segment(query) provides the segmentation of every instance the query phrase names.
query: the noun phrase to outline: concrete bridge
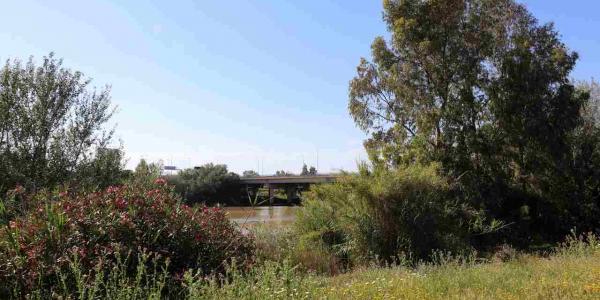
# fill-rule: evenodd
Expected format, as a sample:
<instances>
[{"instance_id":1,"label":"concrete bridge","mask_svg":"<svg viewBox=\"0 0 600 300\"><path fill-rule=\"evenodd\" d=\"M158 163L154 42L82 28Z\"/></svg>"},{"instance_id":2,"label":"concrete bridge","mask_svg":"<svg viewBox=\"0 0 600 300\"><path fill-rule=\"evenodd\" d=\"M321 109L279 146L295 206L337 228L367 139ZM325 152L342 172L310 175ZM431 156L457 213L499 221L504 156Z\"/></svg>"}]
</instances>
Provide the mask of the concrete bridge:
<instances>
[{"instance_id":1,"label":"concrete bridge","mask_svg":"<svg viewBox=\"0 0 600 300\"><path fill-rule=\"evenodd\" d=\"M297 192L307 190L311 184L329 183L334 181L341 175L333 174L324 174L322 175L298 176L293 175L291 176L267 176L245 177L240 178L240 183L245 186L249 195L256 194L259 188L268 188L268 193L269 203L273 205L274 199L274 189L285 189L288 200L292 199L296 194Z\"/></svg>"}]
</instances>

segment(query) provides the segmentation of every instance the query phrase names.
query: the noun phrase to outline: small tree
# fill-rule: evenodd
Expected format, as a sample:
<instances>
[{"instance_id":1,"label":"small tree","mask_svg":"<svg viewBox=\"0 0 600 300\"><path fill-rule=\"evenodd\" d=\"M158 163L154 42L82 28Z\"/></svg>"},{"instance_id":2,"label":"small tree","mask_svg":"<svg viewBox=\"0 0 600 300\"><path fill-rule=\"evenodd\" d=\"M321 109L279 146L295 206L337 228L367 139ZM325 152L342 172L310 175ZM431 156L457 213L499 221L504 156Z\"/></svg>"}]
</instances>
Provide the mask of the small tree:
<instances>
[{"instance_id":1,"label":"small tree","mask_svg":"<svg viewBox=\"0 0 600 300\"><path fill-rule=\"evenodd\" d=\"M135 168L132 179L137 182L141 183L143 182L147 183L151 183L162 175L162 169L163 165L161 161L149 164L145 159L141 159L137 166Z\"/></svg>"},{"instance_id":2,"label":"small tree","mask_svg":"<svg viewBox=\"0 0 600 300\"><path fill-rule=\"evenodd\" d=\"M596 127L600 128L600 85L596 80L592 80L588 82L579 82L578 88L583 91L589 93L590 97L588 102L583 108L582 114L586 122Z\"/></svg>"},{"instance_id":3,"label":"small tree","mask_svg":"<svg viewBox=\"0 0 600 300\"><path fill-rule=\"evenodd\" d=\"M309 175L309 171L307 165L305 164L303 164L302 170L300 175L305 176Z\"/></svg>"},{"instance_id":4,"label":"small tree","mask_svg":"<svg viewBox=\"0 0 600 300\"><path fill-rule=\"evenodd\" d=\"M79 168L75 179L80 185L94 189L103 189L112 185L120 185L128 178L128 174L124 169L124 155L122 149L106 148L99 148L96 152L94 158L90 161L84 164Z\"/></svg>"},{"instance_id":5,"label":"small tree","mask_svg":"<svg viewBox=\"0 0 600 300\"><path fill-rule=\"evenodd\" d=\"M309 169L308 166L305 164L304 163L301 174L303 176L313 176L317 175L317 171L315 167L313 166L312 165Z\"/></svg>"},{"instance_id":6,"label":"small tree","mask_svg":"<svg viewBox=\"0 0 600 300\"><path fill-rule=\"evenodd\" d=\"M100 158L104 154L96 153L96 149L106 149L111 140L112 131L104 128L114 111L110 104L110 87L105 87L100 89L90 88L90 80L80 72L64 68L61 61L51 53L43 58L41 65L36 65L31 57L25 65L19 60L8 60L0 72L0 175L0 191L20 184L31 190L52 186L66 182L74 182L77 174L84 174L81 169L89 166L95 158ZM95 167L103 167L99 162ZM110 163L110 168L116 166Z\"/></svg>"},{"instance_id":7,"label":"small tree","mask_svg":"<svg viewBox=\"0 0 600 300\"><path fill-rule=\"evenodd\" d=\"M176 190L182 194L186 202L191 203L196 203L203 202L209 204L219 203L236 204L240 202L241 198L241 189L238 175L227 170L227 166L222 164L214 164L210 163L202 166L184 170L177 175L167 178L171 183L175 184Z\"/></svg>"},{"instance_id":8,"label":"small tree","mask_svg":"<svg viewBox=\"0 0 600 300\"><path fill-rule=\"evenodd\" d=\"M275 176L285 177L287 176L291 176L295 175L291 173L283 170L278 170L277 172L276 170Z\"/></svg>"},{"instance_id":9,"label":"small tree","mask_svg":"<svg viewBox=\"0 0 600 300\"><path fill-rule=\"evenodd\" d=\"M260 176L256 171L252 170L245 170L247 171L243 171L243 173L242 177L255 177Z\"/></svg>"}]
</instances>

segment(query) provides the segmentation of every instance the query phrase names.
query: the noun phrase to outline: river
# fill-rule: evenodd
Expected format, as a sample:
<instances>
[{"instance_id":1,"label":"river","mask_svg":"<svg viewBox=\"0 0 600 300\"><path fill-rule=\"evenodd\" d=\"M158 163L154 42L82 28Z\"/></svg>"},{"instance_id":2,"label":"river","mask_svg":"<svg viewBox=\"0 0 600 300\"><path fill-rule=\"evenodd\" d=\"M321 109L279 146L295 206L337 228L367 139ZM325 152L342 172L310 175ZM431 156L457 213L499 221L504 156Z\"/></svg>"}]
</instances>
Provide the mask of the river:
<instances>
[{"instance_id":1,"label":"river","mask_svg":"<svg viewBox=\"0 0 600 300\"><path fill-rule=\"evenodd\" d=\"M258 224L266 224L278 226L286 225L292 223L295 218L295 214L298 207L282 206L272 206L268 207L225 207L229 219L243 226L252 226Z\"/></svg>"}]
</instances>

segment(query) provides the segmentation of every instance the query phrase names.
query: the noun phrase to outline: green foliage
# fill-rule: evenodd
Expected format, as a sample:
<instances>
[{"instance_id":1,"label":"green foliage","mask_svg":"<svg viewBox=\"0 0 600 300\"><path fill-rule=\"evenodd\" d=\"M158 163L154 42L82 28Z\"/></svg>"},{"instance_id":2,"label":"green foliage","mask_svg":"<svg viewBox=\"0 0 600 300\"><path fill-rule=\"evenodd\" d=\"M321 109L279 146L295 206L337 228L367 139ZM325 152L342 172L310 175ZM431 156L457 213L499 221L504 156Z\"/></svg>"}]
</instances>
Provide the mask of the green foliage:
<instances>
[{"instance_id":1,"label":"green foliage","mask_svg":"<svg viewBox=\"0 0 600 300\"><path fill-rule=\"evenodd\" d=\"M129 177L127 173L124 169L124 154L121 149L103 148L98 148L93 159L80 165L76 174L77 185L82 186L90 190L104 189L110 186L123 184Z\"/></svg>"},{"instance_id":2,"label":"green foliage","mask_svg":"<svg viewBox=\"0 0 600 300\"><path fill-rule=\"evenodd\" d=\"M597 299L600 292L598 281L598 268L600 264L600 252L597 243L577 242L577 246L571 249L559 248L556 253L546 257L518 254L515 258L503 263L482 263L449 261L441 265L422 265L415 269L397 268L371 268L358 270L352 273L330 279L320 288L311 293L325 299L384 299L388 298L415 299Z\"/></svg>"},{"instance_id":3,"label":"green foliage","mask_svg":"<svg viewBox=\"0 0 600 300\"><path fill-rule=\"evenodd\" d=\"M0 198L0 226L8 224L9 221L12 220L18 216L21 216L28 208L28 203L23 186L17 186L16 188L8 191L3 198Z\"/></svg>"},{"instance_id":4,"label":"green foliage","mask_svg":"<svg viewBox=\"0 0 600 300\"><path fill-rule=\"evenodd\" d=\"M175 185L176 191L182 194L187 203L204 203L209 204L222 203L233 204L238 203L242 200L241 188L238 175L228 171L226 165L222 165L209 163L202 166L180 171L178 175L167 177L168 181Z\"/></svg>"},{"instance_id":5,"label":"green foliage","mask_svg":"<svg viewBox=\"0 0 600 300\"><path fill-rule=\"evenodd\" d=\"M225 299L418 299L538 299L596 299L600 291L598 280L598 269L600 265L600 244L595 236L589 234L584 237L571 237L562 245L544 257L519 253L514 253L512 257L504 262L477 261L460 258L439 257L436 263L422 263L413 269L402 266L361 268L348 273L332 277L321 277L298 272L288 261L278 264L269 263L254 270L250 276L230 276L228 280L220 281L212 279L209 286L197 281L187 285L193 287L189 294L192 298Z\"/></svg>"},{"instance_id":6,"label":"green foliage","mask_svg":"<svg viewBox=\"0 0 600 300\"><path fill-rule=\"evenodd\" d=\"M312 165L309 169L308 166L305 164L303 164L302 170L300 174L300 175L305 176L313 176L317 175L317 171L315 167L313 166Z\"/></svg>"},{"instance_id":7,"label":"green foliage","mask_svg":"<svg viewBox=\"0 0 600 300\"><path fill-rule=\"evenodd\" d=\"M119 172L112 173L113 169L121 164L119 155L110 157L115 162L105 163L108 157L96 149L105 149L111 140L112 131L103 129L114 112L110 105L109 87L101 89L89 89L90 81L80 72L62 67L62 60L56 59L52 53L43 59L42 64L36 66L32 58L25 64L18 60L8 60L0 72L0 175L0 194L19 184L30 190L53 187L66 182L78 185L83 183L80 176L89 174L101 181L92 184L102 186L120 181Z\"/></svg>"},{"instance_id":8,"label":"green foliage","mask_svg":"<svg viewBox=\"0 0 600 300\"><path fill-rule=\"evenodd\" d=\"M137 166L135 168L130 180L139 184L144 183L152 183L161 176L162 168L162 162L151 163L149 164L145 159L141 159Z\"/></svg>"},{"instance_id":9,"label":"green foliage","mask_svg":"<svg viewBox=\"0 0 600 300\"><path fill-rule=\"evenodd\" d=\"M348 175L333 184L316 186L311 192L304 204L304 208L299 211L295 225L303 240L310 244L311 240L316 243L315 247L325 246L342 259L348 259L352 262L367 262L377 258L387 261L402 258L417 259L428 259L434 250L441 250L459 253L469 250L469 239L472 234L488 230L482 221L481 213L453 199L448 182L438 175L438 168L434 165L425 167L415 165L395 170L376 169L370 171L363 166L360 175Z\"/></svg>"},{"instance_id":10,"label":"green foliage","mask_svg":"<svg viewBox=\"0 0 600 300\"><path fill-rule=\"evenodd\" d=\"M384 19L392 36L389 42L379 36L372 44L373 63L362 58L357 75L351 82L349 109L357 125L373 135L366 143L373 157L395 164L422 159L441 159L450 158L456 162L474 164L479 162L471 157L485 155L486 143L493 143L497 151L509 151L505 147L529 147L528 143L544 146L556 145L577 123L577 113L585 98L575 92L567 77L574 66L577 55L569 52L550 25L539 25L523 6L511 0L494 0L396 1L384 1ZM488 136L495 132L501 136ZM538 152L549 151L542 148Z\"/></svg>"},{"instance_id":11,"label":"green foliage","mask_svg":"<svg viewBox=\"0 0 600 300\"><path fill-rule=\"evenodd\" d=\"M600 85L596 80L592 80L588 82L583 81L578 84L578 89L590 94L589 100L583 108L582 114L584 118L585 123L591 126L600 127Z\"/></svg>"},{"instance_id":12,"label":"green foliage","mask_svg":"<svg viewBox=\"0 0 600 300\"><path fill-rule=\"evenodd\" d=\"M102 192L77 195L46 193L39 196L34 209L0 227L0 297L15 296L23 297L27 291L39 290L44 294L62 286L64 272L72 272L73 255L77 256L78 269L85 273L95 272L98 266L102 272L109 272L114 267L120 265L119 258L153 255L159 264L170 263L165 270L168 275L168 281L176 284L186 270L193 269L205 275L224 272L226 264L235 259L240 267L246 268L253 262L253 241L244 235L226 217L222 209L202 207L191 208L179 203L179 199L163 179L157 179L151 188L145 185L127 185L120 187L111 187ZM135 264L136 260L130 260L122 272L126 272L128 280L135 280L136 273L140 266ZM69 291L73 288L68 277ZM43 294L42 299L49 295Z\"/></svg>"},{"instance_id":13,"label":"green foliage","mask_svg":"<svg viewBox=\"0 0 600 300\"><path fill-rule=\"evenodd\" d=\"M191 272L187 273L185 279L187 283L189 299L308 299L310 291L310 277L302 276L287 260L281 263L268 262L251 270L250 272L243 273L233 266L229 268L228 274L224 278L214 277L204 281L199 281L195 275Z\"/></svg>"},{"instance_id":14,"label":"green foliage","mask_svg":"<svg viewBox=\"0 0 600 300\"><path fill-rule=\"evenodd\" d=\"M99 298L120 299L155 299L159 298L184 299L397 299L548 299L597 299L600 288L598 281L598 268L600 264L600 245L595 237L590 235L586 238L572 238L548 256L542 257L518 253L504 262L479 262L456 259L446 259L437 264L420 264L416 269L399 266L362 268L336 277L323 277L300 272L297 266L285 260L279 263L269 262L256 266L250 271L242 271L236 263L229 264L225 276L203 276L194 270L185 271L182 280L182 289L174 293L165 291L164 265L158 264L157 273L152 269L157 267L152 256L140 257L146 264L138 264L135 277L123 276L124 264L118 264L105 278L94 273L77 269L77 260L73 259L71 275L79 288L75 290L57 288L54 295L65 297L91 299L93 294ZM35 290L30 292L35 298L43 291Z\"/></svg>"},{"instance_id":15,"label":"green foliage","mask_svg":"<svg viewBox=\"0 0 600 300\"><path fill-rule=\"evenodd\" d=\"M355 78L350 82L349 109L356 124L371 136L364 144L373 164L396 167L408 164L437 162L441 163L443 173L457 182L459 195L464 201L509 225L496 239L525 245L546 240L555 241L563 236L574 226L582 226L581 230L596 230L598 222L588 217L598 212L597 164L597 134L582 128L581 110L586 107L589 93L575 88L569 77L577 59L577 54L568 50L551 24L541 24L521 5L512 0L454 0L432 1L410 0L403 1L385 0L384 5L384 19L391 35L389 41L379 36L372 44L372 62L362 58ZM497 241L481 239L476 243L487 244Z\"/></svg>"},{"instance_id":16,"label":"green foliage","mask_svg":"<svg viewBox=\"0 0 600 300\"><path fill-rule=\"evenodd\" d=\"M307 165L305 164L303 164L302 170L300 174L300 175L305 176L309 175L309 171Z\"/></svg>"},{"instance_id":17,"label":"green foliage","mask_svg":"<svg viewBox=\"0 0 600 300\"><path fill-rule=\"evenodd\" d=\"M45 299L50 296L65 299L75 298L82 299L162 299L167 290L170 283L168 269L169 261L160 258L160 256L150 254L142 251L137 257L128 256L123 257L119 254L115 257L114 267L106 269L102 260L90 270L82 265L77 254L73 254L68 260L68 267L57 270L59 283L48 290L41 289L33 290L27 294L30 299ZM136 265L135 270L131 270L131 265ZM113 258L105 257L108 261ZM176 294L172 289L171 293Z\"/></svg>"},{"instance_id":18,"label":"green foliage","mask_svg":"<svg viewBox=\"0 0 600 300\"><path fill-rule=\"evenodd\" d=\"M242 177L255 177L260 176L257 171L251 170L245 170L247 171L243 171Z\"/></svg>"},{"instance_id":19,"label":"green foliage","mask_svg":"<svg viewBox=\"0 0 600 300\"><path fill-rule=\"evenodd\" d=\"M288 262L300 271L305 272L331 275L335 275L345 271L343 262L318 241L318 234L306 234L300 237L297 231L293 227L287 226L276 227L258 224L248 229L254 238L256 246L255 255L258 263L271 262Z\"/></svg>"},{"instance_id":20,"label":"green foliage","mask_svg":"<svg viewBox=\"0 0 600 300\"><path fill-rule=\"evenodd\" d=\"M293 173L282 170L278 170L277 172L276 170L275 176L285 177L290 176L294 176L294 174Z\"/></svg>"}]
</instances>

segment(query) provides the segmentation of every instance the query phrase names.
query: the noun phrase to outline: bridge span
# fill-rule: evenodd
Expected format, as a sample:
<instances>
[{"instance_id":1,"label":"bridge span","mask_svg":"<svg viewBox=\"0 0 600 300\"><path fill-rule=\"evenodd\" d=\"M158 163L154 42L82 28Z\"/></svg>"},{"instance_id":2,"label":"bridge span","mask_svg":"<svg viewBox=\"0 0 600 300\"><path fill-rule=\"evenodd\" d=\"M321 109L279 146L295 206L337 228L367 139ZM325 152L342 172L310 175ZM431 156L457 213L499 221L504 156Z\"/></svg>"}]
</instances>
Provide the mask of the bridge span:
<instances>
[{"instance_id":1,"label":"bridge span","mask_svg":"<svg viewBox=\"0 0 600 300\"><path fill-rule=\"evenodd\" d=\"M334 182L341 175L335 174L324 174L322 175L309 175L305 176L301 175L299 176L294 175L290 176L266 176L244 177L240 178L240 183L247 188L246 189L249 196L256 195L258 189L263 188L263 187L268 189L269 204L273 204L274 200L274 189L285 189L288 200L292 199L297 193L308 189L310 185L314 184L329 183Z\"/></svg>"}]
</instances>

